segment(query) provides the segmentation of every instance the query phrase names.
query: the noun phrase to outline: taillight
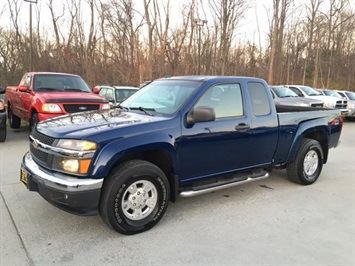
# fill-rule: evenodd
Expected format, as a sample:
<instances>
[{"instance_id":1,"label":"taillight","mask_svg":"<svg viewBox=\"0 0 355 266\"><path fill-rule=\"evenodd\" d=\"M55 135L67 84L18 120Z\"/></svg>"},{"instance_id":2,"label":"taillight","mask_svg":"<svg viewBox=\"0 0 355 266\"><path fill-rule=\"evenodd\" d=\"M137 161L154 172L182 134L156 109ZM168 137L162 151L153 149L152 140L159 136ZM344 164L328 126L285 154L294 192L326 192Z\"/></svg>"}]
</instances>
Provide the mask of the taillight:
<instances>
[{"instance_id":1,"label":"taillight","mask_svg":"<svg viewBox=\"0 0 355 266\"><path fill-rule=\"evenodd\" d=\"M343 122L344 118L341 116L338 117L340 118L336 118L331 121L330 125L333 126L338 126L340 127L340 131L342 130Z\"/></svg>"}]
</instances>

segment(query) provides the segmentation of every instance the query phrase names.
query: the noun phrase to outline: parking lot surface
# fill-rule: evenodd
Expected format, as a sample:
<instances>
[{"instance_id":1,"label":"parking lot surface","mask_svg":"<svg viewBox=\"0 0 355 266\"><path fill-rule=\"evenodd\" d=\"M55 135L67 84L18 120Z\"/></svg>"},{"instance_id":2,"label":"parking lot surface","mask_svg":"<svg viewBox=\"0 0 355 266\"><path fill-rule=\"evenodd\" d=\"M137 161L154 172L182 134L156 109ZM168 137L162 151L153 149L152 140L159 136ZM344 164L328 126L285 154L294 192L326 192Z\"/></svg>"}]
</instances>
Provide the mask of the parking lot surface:
<instances>
[{"instance_id":1,"label":"parking lot surface","mask_svg":"<svg viewBox=\"0 0 355 266\"><path fill-rule=\"evenodd\" d=\"M16 130L8 128L8 136L6 141L0 144L0 210L1 226L0 265L350 265L355 265L355 122L345 122L339 147L330 151L329 159L318 181L310 186L300 186L289 181L284 170L274 170L267 179L191 198L180 198L174 203L170 203L167 212L159 224L148 232L132 236L126 236L119 234L105 226L98 216L85 217L73 215L60 210L47 203L38 193L28 191L19 181L19 171L22 157L29 148L28 140L29 130L27 124Z\"/></svg>"}]
</instances>

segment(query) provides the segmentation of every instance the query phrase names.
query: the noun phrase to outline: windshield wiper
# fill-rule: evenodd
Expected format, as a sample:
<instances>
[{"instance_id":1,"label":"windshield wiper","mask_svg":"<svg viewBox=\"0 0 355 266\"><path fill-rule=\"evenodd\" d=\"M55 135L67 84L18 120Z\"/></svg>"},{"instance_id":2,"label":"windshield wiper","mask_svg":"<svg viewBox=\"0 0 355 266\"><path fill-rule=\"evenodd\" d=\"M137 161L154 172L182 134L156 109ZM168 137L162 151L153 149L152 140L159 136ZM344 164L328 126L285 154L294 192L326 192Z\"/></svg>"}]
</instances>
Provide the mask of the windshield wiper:
<instances>
[{"instance_id":1,"label":"windshield wiper","mask_svg":"<svg viewBox=\"0 0 355 266\"><path fill-rule=\"evenodd\" d=\"M63 90L68 91L76 91L88 93L88 91L84 91L80 89L74 88L66 88Z\"/></svg>"},{"instance_id":2,"label":"windshield wiper","mask_svg":"<svg viewBox=\"0 0 355 266\"><path fill-rule=\"evenodd\" d=\"M40 88L36 88L35 91L61 91L55 88L43 87L38 87Z\"/></svg>"},{"instance_id":3,"label":"windshield wiper","mask_svg":"<svg viewBox=\"0 0 355 266\"><path fill-rule=\"evenodd\" d=\"M112 107L115 108L121 109L125 111L129 111L131 109L129 107L125 107L119 104L119 105Z\"/></svg>"},{"instance_id":4,"label":"windshield wiper","mask_svg":"<svg viewBox=\"0 0 355 266\"><path fill-rule=\"evenodd\" d=\"M154 115L152 114L147 111L151 111L155 112L155 109L153 108L145 108L141 106L137 107L130 107L130 110L138 110L142 111L146 114L152 116Z\"/></svg>"}]
</instances>

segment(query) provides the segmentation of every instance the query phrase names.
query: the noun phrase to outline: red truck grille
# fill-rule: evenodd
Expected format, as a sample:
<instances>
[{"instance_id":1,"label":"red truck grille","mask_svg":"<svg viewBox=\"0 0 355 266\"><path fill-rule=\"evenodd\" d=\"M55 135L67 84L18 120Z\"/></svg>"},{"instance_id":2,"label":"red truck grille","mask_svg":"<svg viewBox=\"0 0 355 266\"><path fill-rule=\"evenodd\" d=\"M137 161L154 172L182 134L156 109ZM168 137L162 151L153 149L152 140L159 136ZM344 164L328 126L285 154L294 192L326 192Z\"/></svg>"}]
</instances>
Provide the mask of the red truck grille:
<instances>
[{"instance_id":1,"label":"red truck grille","mask_svg":"<svg viewBox=\"0 0 355 266\"><path fill-rule=\"evenodd\" d=\"M63 104L63 106L66 112L69 113L81 112L84 111L97 110L101 107L100 106L99 104Z\"/></svg>"}]
</instances>

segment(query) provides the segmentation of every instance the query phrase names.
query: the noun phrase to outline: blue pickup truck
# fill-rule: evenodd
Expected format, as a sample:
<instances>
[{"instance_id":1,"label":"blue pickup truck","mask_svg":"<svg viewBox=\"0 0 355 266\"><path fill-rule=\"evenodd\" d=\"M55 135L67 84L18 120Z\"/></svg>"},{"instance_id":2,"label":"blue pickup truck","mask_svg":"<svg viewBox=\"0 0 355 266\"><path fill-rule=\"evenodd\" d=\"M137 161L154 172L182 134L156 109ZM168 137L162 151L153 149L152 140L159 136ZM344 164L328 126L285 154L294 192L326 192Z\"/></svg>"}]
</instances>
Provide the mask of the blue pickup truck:
<instances>
[{"instance_id":1,"label":"blue pickup truck","mask_svg":"<svg viewBox=\"0 0 355 266\"><path fill-rule=\"evenodd\" d=\"M30 133L30 150L23 158L20 178L30 191L37 191L44 199L63 210L82 215L91 215L99 213L103 221L114 230L124 234L133 234L145 231L156 225L163 216L170 201L175 201L178 196L192 196L231 186L267 178L272 168L286 168L288 177L297 184L308 185L314 183L320 175L323 164L327 162L329 149L338 145L342 127L342 118L339 110L333 110L291 107L276 110L268 85L263 79L244 77L195 76L161 78L145 86L114 109L75 113L42 121Z\"/></svg>"}]
</instances>

